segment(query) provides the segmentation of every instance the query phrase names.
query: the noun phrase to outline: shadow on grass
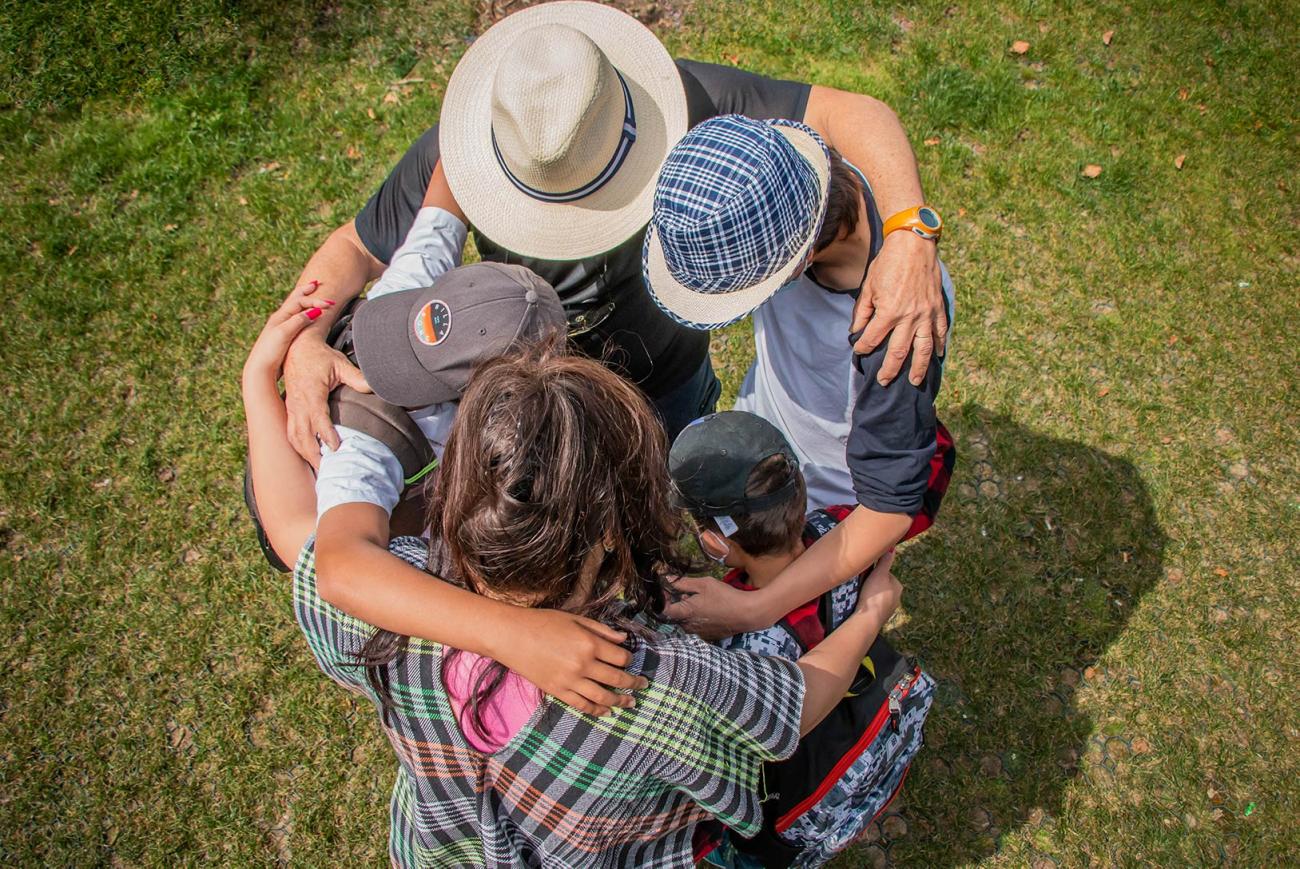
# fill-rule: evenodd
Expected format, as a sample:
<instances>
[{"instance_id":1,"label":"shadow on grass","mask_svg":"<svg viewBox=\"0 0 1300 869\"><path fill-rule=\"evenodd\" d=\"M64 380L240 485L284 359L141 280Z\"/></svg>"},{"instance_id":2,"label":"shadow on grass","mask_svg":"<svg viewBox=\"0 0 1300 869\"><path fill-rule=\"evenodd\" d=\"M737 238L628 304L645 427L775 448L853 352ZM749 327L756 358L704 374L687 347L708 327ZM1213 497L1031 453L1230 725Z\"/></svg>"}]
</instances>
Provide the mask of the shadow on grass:
<instances>
[{"instance_id":1,"label":"shadow on grass","mask_svg":"<svg viewBox=\"0 0 1300 869\"><path fill-rule=\"evenodd\" d=\"M927 733L927 745L917 760L900 806L871 832L875 842L843 856L835 866L907 865L946 866L977 860L999 850L1002 834L1026 826L1047 829L1061 810L1066 784L1077 775L1108 777L1119 755L1135 749L1121 733L1094 732L1094 722L1077 708L1076 695L1087 683L1108 678L1096 661L1123 630L1140 597L1160 578L1166 540L1140 472L1130 463L1083 444L1044 435L976 405L968 405L946 420L960 447L955 482L935 528L899 559L908 619L894 634L900 646L920 657L941 683ZM1053 866L1056 855L1032 852L1029 863Z\"/></svg>"}]
</instances>

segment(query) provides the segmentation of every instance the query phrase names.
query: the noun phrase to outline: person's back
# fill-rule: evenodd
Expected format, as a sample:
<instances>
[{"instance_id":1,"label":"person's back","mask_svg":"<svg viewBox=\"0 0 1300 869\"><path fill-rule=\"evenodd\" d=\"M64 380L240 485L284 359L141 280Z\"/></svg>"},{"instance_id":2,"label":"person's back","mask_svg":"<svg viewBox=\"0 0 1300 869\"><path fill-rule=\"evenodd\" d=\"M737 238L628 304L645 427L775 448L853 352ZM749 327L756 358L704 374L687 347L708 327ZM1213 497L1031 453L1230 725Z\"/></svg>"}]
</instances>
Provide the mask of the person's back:
<instances>
[{"instance_id":1,"label":"person's back","mask_svg":"<svg viewBox=\"0 0 1300 869\"><path fill-rule=\"evenodd\" d=\"M786 756L796 748L802 723L804 681L793 663L724 651L655 623L664 596L658 578L674 552L682 525L669 504L665 444L653 411L633 387L593 361L535 351L485 364L467 390L433 490L430 519L436 538L438 572L485 596L537 607L560 607L618 626L631 634L632 669L650 679L634 706L603 719L585 716L554 700L535 700L526 717L518 715L518 696L508 699L514 727L492 727L506 691L519 691L521 680L499 666L457 668L458 650L380 632L324 603L316 592L313 547L306 546L295 570L294 599L297 617L320 666L336 681L374 700L401 765L391 801L390 857L400 866L692 866L700 824L714 818L743 833L757 832L762 819L757 786L761 762ZM398 538L389 549L412 564L429 564L428 545L415 538Z\"/></svg>"}]
</instances>

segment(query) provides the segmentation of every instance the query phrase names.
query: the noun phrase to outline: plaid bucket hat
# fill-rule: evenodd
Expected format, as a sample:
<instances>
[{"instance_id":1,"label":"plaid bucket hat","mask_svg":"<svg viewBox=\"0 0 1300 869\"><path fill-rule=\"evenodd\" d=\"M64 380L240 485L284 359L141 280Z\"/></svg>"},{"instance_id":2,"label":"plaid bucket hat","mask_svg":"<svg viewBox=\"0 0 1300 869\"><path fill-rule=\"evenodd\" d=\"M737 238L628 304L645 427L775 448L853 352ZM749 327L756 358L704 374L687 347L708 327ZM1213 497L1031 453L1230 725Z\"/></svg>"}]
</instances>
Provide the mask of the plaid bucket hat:
<instances>
[{"instance_id":1,"label":"plaid bucket hat","mask_svg":"<svg viewBox=\"0 0 1300 869\"><path fill-rule=\"evenodd\" d=\"M788 120L757 121L738 115L723 115L698 124L672 149L660 170L643 249L643 275L654 300L670 317L688 327L711 330L726 326L748 315L801 272L824 219L830 172L830 151L816 132L804 124Z\"/></svg>"}]
</instances>

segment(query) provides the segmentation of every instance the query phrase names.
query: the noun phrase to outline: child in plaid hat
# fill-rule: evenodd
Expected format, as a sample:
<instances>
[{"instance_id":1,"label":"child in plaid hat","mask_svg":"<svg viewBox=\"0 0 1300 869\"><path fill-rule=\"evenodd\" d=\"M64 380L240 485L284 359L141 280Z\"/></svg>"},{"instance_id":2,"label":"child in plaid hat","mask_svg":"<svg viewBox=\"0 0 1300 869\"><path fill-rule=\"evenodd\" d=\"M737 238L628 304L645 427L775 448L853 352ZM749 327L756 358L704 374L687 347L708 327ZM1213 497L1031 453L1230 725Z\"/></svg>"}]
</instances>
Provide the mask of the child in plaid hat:
<instances>
[{"instance_id":1,"label":"child in plaid hat","mask_svg":"<svg viewBox=\"0 0 1300 869\"><path fill-rule=\"evenodd\" d=\"M671 612L711 636L769 626L784 613L866 569L907 534L913 523L933 517L955 458L951 438L935 417L934 403L942 378L942 361L934 360L918 383L897 380L884 387L876 380L888 350L884 343L868 355L855 354L849 330L855 297L892 221L912 230L905 222L881 220L865 177L828 148L812 129L793 120L760 122L729 114L698 124L670 153L661 170L642 259L646 282L659 306L678 321L698 329L717 329L753 314L756 356L735 405L769 420L786 435L805 473L810 507L849 503L855 505L845 521L764 589L742 596L716 583L686 579L681 588L690 595ZM938 454L944 486L930 486L931 462ZM951 322L951 284L943 272Z\"/></svg>"}]
</instances>

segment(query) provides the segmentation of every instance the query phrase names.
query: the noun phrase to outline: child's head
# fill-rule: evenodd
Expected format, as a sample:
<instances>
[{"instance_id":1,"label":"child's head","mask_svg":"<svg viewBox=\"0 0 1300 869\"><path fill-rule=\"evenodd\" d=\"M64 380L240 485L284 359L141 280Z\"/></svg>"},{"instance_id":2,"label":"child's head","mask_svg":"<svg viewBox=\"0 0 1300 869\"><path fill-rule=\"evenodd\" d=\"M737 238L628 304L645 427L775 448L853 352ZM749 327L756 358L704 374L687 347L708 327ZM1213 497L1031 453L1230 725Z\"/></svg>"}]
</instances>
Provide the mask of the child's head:
<instances>
[{"instance_id":1,"label":"child's head","mask_svg":"<svg viewBox=\"0 0 1300 869\"><path fill-rule=\"evenodd\" d=\"M454 572L476 591L531 606L561 608L597 618L653 609L664 603L659 583L665 564L681 570L685 562L675 553L683 526L672 502L663 427L637 388L593 359L563 354L563 344L555 341L487 361L477 370L461 401L456 423L444 453L432 496L430 527L445 542Z\"/></svg>"},{"instance_id":2,"label":"child's head","mask_svg":"<svg viewBox=\"0 0 1300 869\"><path fill-rule=\"evenodd\" d=\"M563 332L567 321L559 298L550 284L522 266L493 263L479 263L447 271L430 288L393 293L369 300L359 307L352 323L352 339L358 365L375 394L392 404L412 408L459 400L475 367L482 361L501 354L518 342L536 342L555 332Z\"/></svg>"},{"instance_id":3,"label":"child's head","mask_svg":"<svg viewBox=\"0 0 1300 869\"><path fill-rule=\"evenodd\" d=\"M750 413L733 411L710 415L691 424L676 438L669 455L670 472L679 498L699 526L701 546L714 558L721 558L733 547L752 557L780 555L794 551L800 540L805 515L806 485L795 454L780 431L765 420Z\"/></svg>"},{"instance_id":4,"label":"child's head","mask_svg":"<svg viewBox=\"0 0 1300 869\"><path fill-rule=\"evenodd\" d=\"M856 230L862 201L862 189L860 180L855 172L833 147L830 151L830 175L825 214L818 234L812 247L813 257L835 242L846 238Z\"/></svg>"}]
</instances>

